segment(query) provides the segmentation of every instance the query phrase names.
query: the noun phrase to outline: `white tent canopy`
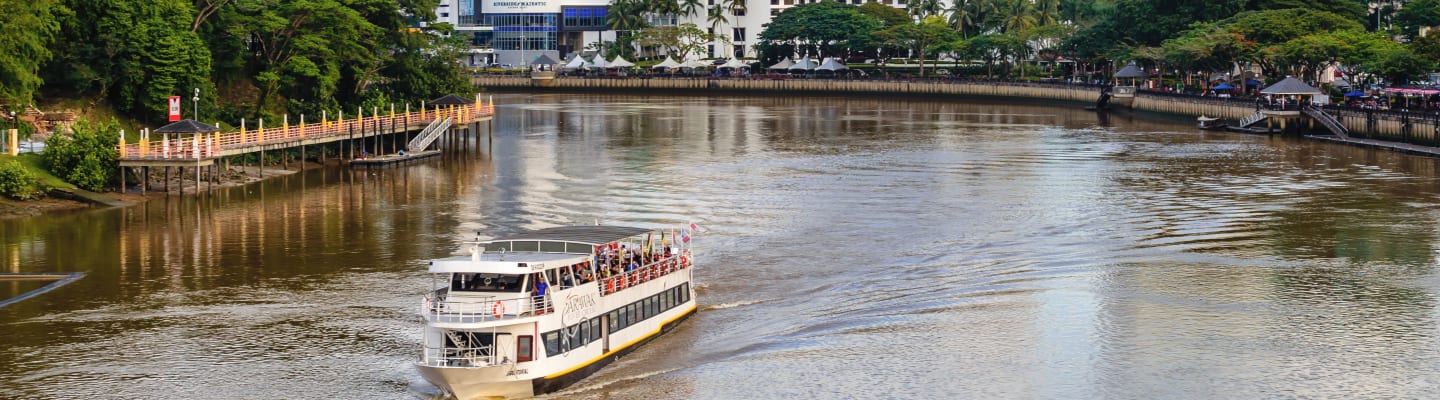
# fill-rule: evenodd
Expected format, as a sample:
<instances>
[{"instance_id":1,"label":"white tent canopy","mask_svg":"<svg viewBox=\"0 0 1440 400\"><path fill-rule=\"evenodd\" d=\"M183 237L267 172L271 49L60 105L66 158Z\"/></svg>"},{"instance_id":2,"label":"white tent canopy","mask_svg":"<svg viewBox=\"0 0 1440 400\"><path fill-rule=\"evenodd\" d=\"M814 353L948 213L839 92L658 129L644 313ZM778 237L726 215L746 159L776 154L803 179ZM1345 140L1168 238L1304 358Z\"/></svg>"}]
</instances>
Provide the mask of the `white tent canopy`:
<instances>
[{"instance_id":1,"label":"white tent canopy","mask_svg":"<svg viewBox=\"0 0 1440 400\"><path fill-rule=\"evenodd\" d=\"M651 67L657 69L663 68L670 69L677 68L681 66L680 64L668 56L667 56L665 60L658 64Z\"/></svg>"},{"instance_id":2,"label":"white tent canopy","mask_svg":"<svg viewBox=\"0 0 1440 400\"><path fill-rule=\"evenodd\" d=\"M609 63L609 68L628 68L633 67L636 65L624 59L623 56L616 56L618 57Z\"/></svg>"},{"instance_id":3,"label":"white tent canopy","mask_svg":"<svg viewBox=\"0 0 1440 400\"><path fill-rule=\"evenodd\" d=\"M787 57L780 62L769 67L768 69L775 70L783 70L787 69L793 65L794 65L794 61Z\"/></svg>"},{"instance_id":4,"label":"white tent canopy","mask_svg":"<svg viewBox=\"0 0 1440 400\"><path fill-rule=\"evenodd\" d=\"M596 54L592 62L591 63L594 68L601 69L607 68L609 65L604 58L603 55Z\"/></svg>"},{"instance_id":5,"label":"white tent canopy","mask_svg":"<svg viewBox=\"0 0 1440 400\"><path fill-rule=\"evenodd\" d=\"M687 68L706 68L711 66L711 64L705 62L698 59L689 59L681 66Z\"/></svg>"},{"instance_id":6,"label":"white tent canopy","mask_svg":"<svg viewBox=\"0 0 1440 400\"><path fill-rule=\"evenodd\" d=\"M814 69L821 71L829 71L834 72L848 70L848 67L840 63L833 58L827 57L823 61L820 66L819 66Z\"/></svg>"},{"instance_id":7,"label":"white tent canopy","mask_svg":"<svg viewBox=\"0 0 1440 400\"><path fill-rule=\"evenodd\" d=\"M581 56L577 54L562 68L567 69L577 69L585 67L586 62Z\"/></svg>"},{"instance_id":8,"label":"white tent canopy","mask_svg":"<svg viewBox=\"0 0 1440 400\"><path fill-rule=\"evenodd\" d=\"M792 66L788 67L788 70L793 71L807 71L815 69L817 66L816 61L811 60L807 55L800 60L795 62Z\"/></svg>"},{"instance_id":9,"label":"white tent canopy","mask_svg":"<svg viewBox=\"0 0 1440 400\"><path fill-rule=\"evenodd\" d=\"M722 68L728 68L733 69L748 68L750 64L737 59L731 59L724 64L719 67Z\"/></svg>"}]
</instances>

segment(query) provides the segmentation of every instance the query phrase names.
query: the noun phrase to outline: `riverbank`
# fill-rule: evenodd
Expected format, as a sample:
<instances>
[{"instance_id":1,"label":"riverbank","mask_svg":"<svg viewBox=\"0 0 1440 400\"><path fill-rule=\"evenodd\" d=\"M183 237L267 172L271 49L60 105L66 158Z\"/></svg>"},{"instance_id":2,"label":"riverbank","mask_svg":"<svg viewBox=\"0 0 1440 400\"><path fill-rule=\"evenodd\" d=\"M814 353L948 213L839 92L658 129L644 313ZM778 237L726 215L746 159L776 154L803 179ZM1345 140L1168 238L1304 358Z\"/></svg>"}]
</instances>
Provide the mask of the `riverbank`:
<instances>
[{"instance_id":1,"label":"riverbank","mask_svg":"<svg viewBox=\"0 0 1440 400\"><path fill-rule=\"evenodd\" d=\"M43 198L32 200L17 200L0 197L0 219L24 218L48 214L56 214L100 208L124 207L183 193L192 194L241 186L271 178L295 174L305 169L327 167L319 163L307 162L303 167L297 162L289 168L266 167L262 169L255 166L227 168L218 183L196 182L184 179L177 175L171 176L168 185L163 178L150 179L150 189L141 194L138 185L128 187L125 192L94 192L76 188L72 186L51 189Z\"/></svg>"},{"instance_id":2,"label":"riverbank","mask_svg":"<svg viewBox=\"0 0 1440 400\"><path fill-rule=\"evenodd\" d=\"M472 83L494 91L609 93L770 94L793 96L816 95L838 95L924 97L980 101L992 98L1040 100L1079 107L1095 105L1101 94L1102 86L1070 83L961 79L895 80L875 79L815 79L791 77L743 78L683 77L559 77L549 80L533 80L523 75L480 75L472 77ZM1364 110L1327 106L1322 110L1332 115L1349 135L1371 140L1394 143L1396 151L1405 145L1440 146L1440 113ZM1210 97L1141 90L1130 99L1112 97L1109 108L1192 117L1206 116L1237 122L1257 114L1258 108L1255 99ZM1309 117L1298 114L1264 120L1258 125L1288 134L1323 136L1332 134Z\"/></svg>"}]
</instances>

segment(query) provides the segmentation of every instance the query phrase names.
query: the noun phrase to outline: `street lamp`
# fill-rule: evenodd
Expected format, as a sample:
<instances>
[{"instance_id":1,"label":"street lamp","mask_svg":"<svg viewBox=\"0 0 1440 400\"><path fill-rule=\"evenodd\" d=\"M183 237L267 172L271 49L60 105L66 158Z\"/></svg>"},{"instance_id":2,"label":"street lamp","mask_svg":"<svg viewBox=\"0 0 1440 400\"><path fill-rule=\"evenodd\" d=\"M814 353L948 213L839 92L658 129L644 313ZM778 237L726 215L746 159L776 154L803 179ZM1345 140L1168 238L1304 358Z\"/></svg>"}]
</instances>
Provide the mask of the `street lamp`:
<instances>
[{"instance_id":1,"label":"street lamp","mask_svg":"<svg viewBox=\"0 0 1440 400\"><path fill-rule=\"evenodd\" d=\"M193 109L192 113L195 120L199 123L200 119L198 105L198 101L200 97L200 88L194 88L194 95L192 98L192 103Z\"/></svg>"}]
</instances>

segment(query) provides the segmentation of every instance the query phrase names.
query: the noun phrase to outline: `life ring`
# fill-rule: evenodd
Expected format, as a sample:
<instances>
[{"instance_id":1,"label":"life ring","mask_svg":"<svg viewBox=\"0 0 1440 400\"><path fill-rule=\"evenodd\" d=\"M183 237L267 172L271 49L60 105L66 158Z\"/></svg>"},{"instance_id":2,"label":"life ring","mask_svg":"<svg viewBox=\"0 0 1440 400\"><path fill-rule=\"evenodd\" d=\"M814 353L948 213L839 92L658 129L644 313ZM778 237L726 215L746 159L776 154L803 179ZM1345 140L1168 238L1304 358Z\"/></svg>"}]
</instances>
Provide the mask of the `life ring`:
<instances>
[{"instance_id":1,"label":"life ring","mask_svg":"<svg viewBox=\"0 0 1440 400\"><path fill-rule=\"evenodd\" d=\"M496 301L492 307L492 315L497 319L501 319L505 312L505 307L502 301Z\"/></svg>"},{"instance_id":2,"label":"life ring","mask_svg":"<svg viewBox=\"0 0 1440 400\"><path fill-rule=\"evenodd\" d=\"M681 269L688 268L689 266L690 261L688 257L689 256L681 256Z\"/></svg>"}]
</instances>

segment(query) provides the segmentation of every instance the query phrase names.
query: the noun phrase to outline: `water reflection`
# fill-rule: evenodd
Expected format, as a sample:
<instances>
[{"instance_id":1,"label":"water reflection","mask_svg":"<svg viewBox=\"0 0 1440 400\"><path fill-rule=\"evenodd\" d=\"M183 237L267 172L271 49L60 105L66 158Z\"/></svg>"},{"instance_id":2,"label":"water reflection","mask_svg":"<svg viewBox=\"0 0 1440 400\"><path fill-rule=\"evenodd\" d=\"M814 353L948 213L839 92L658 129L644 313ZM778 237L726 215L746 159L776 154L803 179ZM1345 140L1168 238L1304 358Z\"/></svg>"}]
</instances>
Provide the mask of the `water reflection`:
<instances>
[{"instance_id":1,"label":"water reflection","mask_svg":"<svg viewBox=\"0 0 1440 400\"><path fill-rule=\"evenodd\" d=\"M212 398L252 392L256 397L420 398L436 393L409 368L420 331L414 308L429 282L423 262L456 251L461 240L549 226L605 222L657 228L694 220L701 224L700 313L680 328L555 398L1013 398L1178 398L1303 396L1419 397L1435 391L1436 339L1437 168L1433 159L1276 137L1196 131L1186 119L1087 112L1076 107L796 96L710 98L540 94L499 96L499 117L476 137L442 142L444 159L381 170L321 169L197 198L161 200L126 209L0 221L0 248L8 271L85 271L88 278L38 299L0 310L0 350L3 398Z\"/></svg>"}]
</instances>

